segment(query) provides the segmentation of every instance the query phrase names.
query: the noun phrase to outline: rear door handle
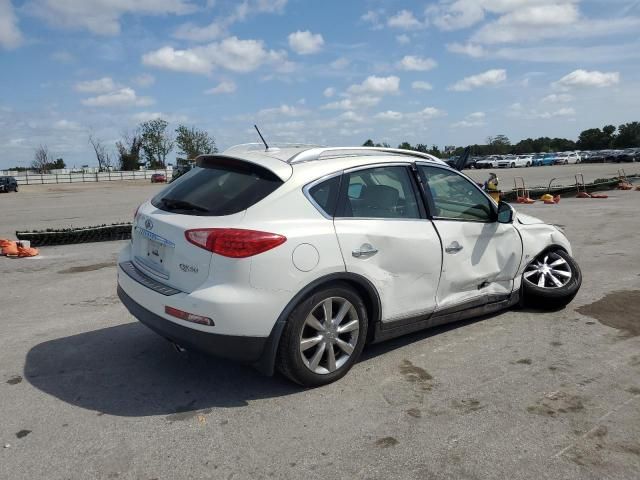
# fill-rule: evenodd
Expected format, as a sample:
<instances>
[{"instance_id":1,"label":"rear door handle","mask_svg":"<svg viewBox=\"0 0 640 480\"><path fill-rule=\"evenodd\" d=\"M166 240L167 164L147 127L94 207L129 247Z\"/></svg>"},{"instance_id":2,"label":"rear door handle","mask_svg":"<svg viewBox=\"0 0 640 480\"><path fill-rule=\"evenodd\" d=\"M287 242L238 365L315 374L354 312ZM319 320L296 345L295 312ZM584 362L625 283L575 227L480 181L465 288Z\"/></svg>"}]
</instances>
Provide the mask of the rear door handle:
<instances>
[{"instance_id":1,"label":"rear door handle","mask_svg":"<svg viewBox=\"0 0 640 480\"><path fill-rule=\"evenodd\" d=\"M378 250L371 245L372 244L365 243L358 249L352 251L352 256L356 258L368 258L378 253Z\"/></svg>"},{"instance_id":2,"label":"rear door handle","mask_svg":"<svg viewBox=\"0 0 640 480\"><path fill-rule=\"evenodd\" d=\"M445 247L445 252L450 254L457 253L463 249L463 246L458 243L457 241L453 241L449 246Z\"/></svg>"}]
</instances>

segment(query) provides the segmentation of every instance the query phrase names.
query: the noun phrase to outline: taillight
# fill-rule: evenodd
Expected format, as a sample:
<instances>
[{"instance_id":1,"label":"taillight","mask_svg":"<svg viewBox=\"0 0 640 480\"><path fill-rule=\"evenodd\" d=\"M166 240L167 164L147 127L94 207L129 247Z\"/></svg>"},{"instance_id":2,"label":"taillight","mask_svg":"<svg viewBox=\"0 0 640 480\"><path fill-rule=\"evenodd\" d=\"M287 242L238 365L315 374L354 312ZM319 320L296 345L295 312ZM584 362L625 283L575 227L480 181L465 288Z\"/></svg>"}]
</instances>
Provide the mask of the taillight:
<instances>
[{"instance_id":1,"label":"taillight","mask_svg":"<svg viewBox=\"0 0 640 480\"><path fill-rule=\"evenodd\" d=\"M256 255L272 249L280 245L286 241L286 237L277 234L259 231L229 228L212 228L210 229L201 229L187 230L185 233L186 240L199 247L220 255L233 258L244 258Z\"/></svg>"}]
</instances>

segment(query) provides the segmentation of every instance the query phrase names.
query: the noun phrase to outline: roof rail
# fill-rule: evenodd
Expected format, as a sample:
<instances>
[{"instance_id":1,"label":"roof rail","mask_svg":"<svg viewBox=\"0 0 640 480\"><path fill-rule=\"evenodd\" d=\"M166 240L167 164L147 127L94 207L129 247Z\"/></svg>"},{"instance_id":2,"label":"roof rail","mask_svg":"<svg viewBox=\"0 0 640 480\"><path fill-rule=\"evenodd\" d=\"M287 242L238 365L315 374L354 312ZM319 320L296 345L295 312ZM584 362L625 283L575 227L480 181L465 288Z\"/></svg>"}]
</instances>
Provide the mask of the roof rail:
<instances>
[{"instance_id":1,"label":"roof rail","mask_svg":"<svg viewBox=\"0 0 640 480\"><path fill-rule=\"evenodd\" d=\"M307 149L289 158L288 163L299 163L319 160L323 157L356 156L362 156L371 155L371 156L388 154L415 157L421 158L442 163L442 160L430 154L409 150L391 148L375 147L319 147Z\"/></svg>"},{"instance_id":2,"label":"roof rail","mask_svg":"<svg viewBox=\"0 0 640 480\"><path fill-rule=\"evenodd\" d=\"M270 144L268 149L265 148L263 143L247 143L235 145L230 147L223 152L225 154L231 153L252 152L256 152L263 151L261 152L276 151L281 148L306 148L304 149L320 147L316 144L292 143L275 142Z\"/></svg>"}]
</instances>

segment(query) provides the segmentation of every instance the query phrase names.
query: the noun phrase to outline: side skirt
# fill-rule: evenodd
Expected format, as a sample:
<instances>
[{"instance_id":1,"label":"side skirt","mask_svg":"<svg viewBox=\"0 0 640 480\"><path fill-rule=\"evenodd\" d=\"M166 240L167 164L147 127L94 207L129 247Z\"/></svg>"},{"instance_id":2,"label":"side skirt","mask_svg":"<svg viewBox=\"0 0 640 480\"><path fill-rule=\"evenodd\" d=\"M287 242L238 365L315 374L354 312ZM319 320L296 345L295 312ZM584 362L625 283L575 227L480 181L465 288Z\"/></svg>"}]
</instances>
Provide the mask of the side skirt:
<instances>
[{"instance_id":1,"label":"side skirt","mask_svg":"<svg viewBox=\"0 0 640 480\"><path fill-rule=\"evenodd\" d=\"M371 343L376 343L417 331L449 323L465 320L471 318L485 315L509 308L519 302L520 296L519 291L515 291L510 296L494 297L484 300L479 305L477 300L464 305L450 308L425 316L421 316L409 319L403 319L396 322L377 322L375 328L373 342Z\"/></svg>"}]
</instances>

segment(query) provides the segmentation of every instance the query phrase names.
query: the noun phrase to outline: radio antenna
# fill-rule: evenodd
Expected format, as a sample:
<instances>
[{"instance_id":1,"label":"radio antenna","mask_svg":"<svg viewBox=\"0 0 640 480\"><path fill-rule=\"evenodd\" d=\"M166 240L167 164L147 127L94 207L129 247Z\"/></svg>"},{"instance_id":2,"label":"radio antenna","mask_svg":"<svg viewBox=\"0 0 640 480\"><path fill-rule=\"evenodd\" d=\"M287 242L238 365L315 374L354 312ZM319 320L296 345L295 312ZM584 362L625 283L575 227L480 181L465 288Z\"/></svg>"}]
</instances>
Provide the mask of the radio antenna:
<instances>
[{"instance_id":1,"label":"radio antenna","mask_svg":"<svg viewBox=\"0 0 640 480\"><path fill-rule=\"evenodd\" d=\"M254 123L254 128L255 128L261 140L264 144L267 151L269 148L269 147L263 136L260 131L258 127Z\"/></svg>"}]
</instances>

